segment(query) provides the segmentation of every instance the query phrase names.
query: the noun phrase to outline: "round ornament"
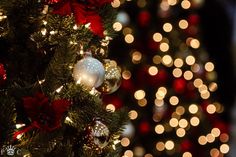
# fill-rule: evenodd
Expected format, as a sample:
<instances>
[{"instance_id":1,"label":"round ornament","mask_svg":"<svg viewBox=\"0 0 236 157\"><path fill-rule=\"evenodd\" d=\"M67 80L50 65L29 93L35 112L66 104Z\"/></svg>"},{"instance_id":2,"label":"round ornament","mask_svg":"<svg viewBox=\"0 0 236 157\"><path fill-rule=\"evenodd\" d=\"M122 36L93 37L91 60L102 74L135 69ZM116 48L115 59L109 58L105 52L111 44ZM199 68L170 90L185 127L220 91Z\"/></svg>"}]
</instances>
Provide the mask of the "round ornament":
<instances>
[{"instance_id":1,"label":"round ornament","mask_svg":"<svg viewBox=\"0 0 236 157\"><path fill-rule=\"evenodd\" d=\"M105 70L105 76L103 84L98 88L99 91L105 94L110 94L114 92L120 87L121 83L121 73L116 64L116 62L108 59L106 60L105 61L105 66L104 64Z\"/></svg>"},{"instance_id":2,"label":"round ornament","mask_svg":"<svg viewBox=\"0 0 236 157\"><path fill-rule=\"evenodd\" d=\"M77 83L85 86L88 88L98 87L103 83L105 72L105 70L102 63L98 60L92 57L88 56L86 56L86 57L80 60L75 64L73 72L73 76L76 82Z\"/></svg>"},{"instance_id":3,"label":"round ornament","mask_svg":"<svg viewBox=\"0 0 236 157\"><path fill-rule=\"evenodd\" d=\"M96 119L88 126L87 126L86 130L85 134L86 132L85 138L86 142L86 146L92 149L98 150L99 151L108 145L109 140L110 136L110 132L107 126L102 122L98 119Z\"/></svg>"}]
</instances>

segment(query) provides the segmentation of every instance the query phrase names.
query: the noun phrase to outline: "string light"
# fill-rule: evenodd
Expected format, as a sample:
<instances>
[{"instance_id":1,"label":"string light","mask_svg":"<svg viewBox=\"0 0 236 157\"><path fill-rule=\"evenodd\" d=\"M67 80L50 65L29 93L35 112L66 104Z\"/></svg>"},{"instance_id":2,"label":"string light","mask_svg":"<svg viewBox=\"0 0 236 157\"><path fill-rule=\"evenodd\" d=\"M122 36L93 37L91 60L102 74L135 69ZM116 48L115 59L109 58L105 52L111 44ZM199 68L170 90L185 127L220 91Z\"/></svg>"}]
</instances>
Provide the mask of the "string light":
<instances>
[{"instance_id":1,"label":"string light","mask_svg":"<svg viewBox=\"0 0 236 157\"><path fill-rule=\"evenodd\" d=\"M169 122L170 126L173 127L177 127L178 125L178 119L174 118L171 118Z\"/></svg>"},{"instance_id":2,"label":"string light","mask_svg":"<svg viewBox=\"0 0 236 157\"><path fill-rule=\"evenodd\" d=\"M162 60L161 56L157 55L156 54L153 58L153 63L158 64L160 64Z\"/></svg>"},{"instance_id":3,"label":"string light","mask_svg":"<svg viewBox=\"0 0 236 157\"><path fill-rule=\"evenodd\" d=\"M170 6L173 6L177 4L177 0L169 0L167 1Z\"/></svg>"},{"instance_id":4,"label":"string light","mask_svg":"<svg viewBox=\"0 0 236 157\"><path fill-rule=\"evenodd\" d=\"M195 39L192 39L190 42L190 46L195 49L199 48L200 47L200 43L199 40Z\"/></svg>"},{"instance_id":5,"label":"string light","mask_svg":"<svg viewBox=\"0 0 236 157\"><path fill-rule=\"evenodd\" d=\"M191 104L188 109L190 110L188 111L192 114L196 114L198 111L198 106L195 104Z\"/></svg>"},{"instance_id":6,"label":"string light","mask_svg":"<svg viewBox=\"0 0 236 157\"><path fill-rule=\"evenodd\" d=\"M123 30L122 29L122 24L119 22L115 22L113 25L113 29L118 32L119 31Z\"/></svg>"},{"instance_id":7,"label":"string light","mask_svg":"<svg viewBox=\"0 0 236 157\"><path fill-rule=\"evenodd\" d=\"M144 99L138 100L138 105L141 107L145 107L147 104L147 99L143 98Z\"/></svg>"},{"instance_id":8,"label":"string light","mask_svg":"<svg viewBox=\"0 0 236 157\"><path fill-rule=\"evenodd\" d=\"M135 64L141 63L140 62L142 58L142 53L138 51L134 51L132 55L132 62Z\"/></svg>"},{"instance_id":9,"label":"string light","mask_svg":"<svg viewBox=\"0 0 236 157\"><path fill-rule=\"evenodd\" d=\"M156 66L153 66L149 67L148 71L151 76L155 76L158 72L158 70Z\"/></svg>"},{"instance_id":10,"label":"string light","mask_svg":"<svg viewBox=\"0 0 236 157\"><path fill-rule=\"evenodd\" d=\"M57 90L56 88L56 92L59 93L60 93L63 88L63 86L60 86Z\"/></svg>"},{"instance_id":11,"label":"string light","mask_svg":"<svg viewBox=\"0 0 236 157\"><path fill-rule=\"evenodd\" d=\"M138 116L138 115L137 111L133 110L132 109L129 113L129 116L131 120L135 120Z\"/></svg>"},{"instance_id":12,"label":"string light","mask_svg":"<svg viewBox=\"0 0 236 157\"><path fill-rule=\"evenodd\" d=\"M133 43L134 41L134 36L131 34L127 34L125 37L125 42L129 44Z\"/></svg>"},{"instance_id":13,"label":"string light","mask_svg":"<svg viewBox=\"0 0 236 157\"><path fill-rule=\"evenodd\" d=\"M189 55L188 57L187 55L185 62L186 60L187 65L193 65L195 62L195 58L193 56Z\"/></svg>"},{"instance_id":14,"label":"string light","mask_svg":"<svg viewBox=\"0 0 236 157\"><path fill-rule=\"evenodd\" d=\"M187 29L188 28L188 24L187 20L182 19L182 20L179 21L179 27L182 29Z\"/></svg>"},{"instance_id":15,"label":"string light","mask_svg":"<svg viewBox=\"0 0 236 157\"><path fill-rule=\"evenodd\" d=\"M128 147L130 143L130 140L127 138L125 137L121 139L121 145L124 147Z\"/></svg>"},{"instance_id":16,"label":"string light","mask_svg":"<svg viewBox=\"0 0 236 157\"><path fill-rule=\"evenodd\" d=\"M16 139L20 140L23 136L25 134L23 133L19 134L16 136Z\"/></svg>"},{"instance_id":17,"label":"string light","mask_svg":"<svg viewBox=\"0 0 236 157\"><path fill-rule=\"evenodd\" d=\"M159 124L160 125L156 125L155 130L156 133L159 134L160 134L164 133L164 129L165 130L163 125Z\"/></svg>"},{"instance_id":18,"label":"string light","mask_svg":"<svg viewBox=\"0 0 236 157\"><path fill-rule=\"evenodd\" d=\"M207 141L207 142L212 143L215 141L215 137L210 133L209 134L208 133L206 137Z\"/></svg>"},{"instance_id":19,"label":"string light","mask_svg":"<svg viewBox=\"0 0 236 157\"><path fill-rule=\"evenodd\" d=\"M192 117L190 120L190 124L193 126L198 126L200 123L200 121L198 117Z\"/></svg>"},{"instance_id":20,"label":"string light","mask_svg":"<svg viewBox=\"0 0 236 157\"><path fill-rule=\"evenodd\" d=\"M41 84L45 82L45 79L41 80L39 80L38 83Z\"/></svg>"},{"instance_id":21,"label":"string light","mask_svg":"<svg viewBox=\"0 0 236 157\"><path fill-rule=\"evenodd\" d=\"M165 55L164 57L163 55L162 62L163 64L167 66L171 66L173 61L171 56L169 55Z\"/></svg>"},{"instance_id":22,"label":"string light","mask_svg":"<svg viewBox=\"0 0 236 157\"><path fill-rule=\"evenodd\" d=\"M207 62L205 65L205 70L209 72L212 72L214 69L214 64L211 62Z\"/></svg>"},{"instance_id":23,"label":"string light","mask_svg":"<svg viewBox=\"0 0 236 157\"><path fill-rule=\"evenodd\" d=\"M180 68L183 66L183 60L180 58L176 58L178 59L175 59L174 63L175 67Z\"/></svg>"},{"instance_id":24,"label":"string light","mask_svg":"<svg viewBox=\"0 0 236 157\"><path fill-rule=\"evenodd\" d=\"M178 78L182 76L182 70L179 68L175 68L172 73L174 77Z\"/></svg>"},{"instance_id":25,"label":"string light","mask_svg":"<svg viewBox=\"0 0 236 157\"><path fill-rule=\"evenodd\" d=\"M174 96L170 97L169 101L171 105L175 105L174 106L178 104L179 102L179 100L177 96Z\"/></svg>"},{"instance_id":26,"label":"string light","mask_svg":"<svg viewBox=\"0 0 236 157\"><path fill-rule=\"evenodd\" d=\"M65 118L65 122L66 124L73 123L73 122L68 116Z\"/></svg>"},{"instance_id":27,"label":"string light","mask_svg":"<svg viewBox=\"0 0 236 157\"><path fill-rule=\"evenodd\" d=\"M171 32L173 28L171 24L169 23L165 23L163 26L163 30L166 32Z\"/></svg>"},{"instance_id":28,"label":"string light","mask_svg":"<svg viewBox=\"0 0 236 157\"><path fill-rule=\"evenodd\" d=\"M163 151L165 148L165 144L162 142L157 142L156 145L156 149L159 151Z\"/></svg>"},{"instance_id":29,"label":"string light","mask_svg":"<svg viewBox=\"0 0 236 157\"><path fill-rule=\"evenodd\" d=\"M113 8L116 8L120 7L120 3L121 5L120 0L113 0L111 4Z\"/></svg>"},{"instance_id":30,"label":"string light","mask_svg":"<svg viewBox=\"0 0 236 157\"><path fill-rule=\"evenodd\" d=\"M168 150L172 150L174 147L175 146L173 141L169 140L165 143L165 148Z\"/></svg>"},{"instance_id":31,"label":"string light","mask_svg":"<svg viewBox=\"0 0 236 157\"><path fill-rule=\"evenodd\" d=\"M153 36L153 40L156 42L160 42L162 39L162 35L161 34L157 32L158 33L154 33Z\"/></svg>"},{"instance_id":32,"label":"string light","mask_svg":"<svg viewBox=\"0 0 236 157\"><path fill-rule=\"evenodd\" d=\"M199 144L201 145L205 145L207 142L207 140L205 136L200 136L198 139Z\"/></svg>"},{"instance_id":33,"label":"string light","mask_svg":"<svg viewBox=\"0 0 236 157\"><path fill-rule=\"evenodd\" d=\"M169 49L169 45L166 43L164 42L160 44L160 50L163 52L167 52Z\"/></svg>"},{"instance_id":34,"label":"string light","mask_svg":"<svg viewBox=\"0 0 236 157\"><path fill-rule=\"evenodd\" d=\"M192 157L192 154L189 152L184 152L182 156L183 157Z\"/></svg>"},{"instance_id":35,"label":"string light","mask_svg":"<svg viewBox=\"0 0 236 157\"><path fill-rule=\"evenodd\" d=\"M186 131L182 128L178 128L176 131L176 135L179 137L184 137L186 133Z\"/></svg>"},{"instance_id":36,"label":"string light","mask_svg":"<svg viewBox=\"0 0 236 157\"><path fill-rule=\"evenodd\" d=\"M191 3L187 0L183 0L181 3L182 8L185 9L189 9L191 7Z\"/></svg>"},{"instance_id":37,"label":"string light","mask_svg":"<svg viewBox=\"0 0 236 157\"><path fill-rule=\"evenodd\" d=\"M210 153L211 157L218 157L220 154L219 150L215 148L212 148L210 151Z\"/></svg>"},{"instance_id":38,"label":"string light","mask_svg":"<svg viewBox=\"0 0 236 157\"><path fill-rule=\"evenodd\" d=\"M135 92L134 95L135 99L140 100L144 98L145 96L146 95L144 90L139 90Z\"/></svg>"},{"instance_id":39,"label":"string light","mask_svg":"<svg viewBox=\"0 0 236 157\"><path fill-rule=\"evenodd\" d=\"M25 126L25 124L16 124L16 129L19 129Z\"/></svg>"},{"instance_id":40,"label":"string light","mask_svg":"<svg viewBox=\"0 0 236 157\"><path fill-rule=\"evenodd\" d=\"M179 122L179 126L182 128L186 128L188 124L188 121L185 119L181 119Z\"/></svg>"},{"instance_id":41,"label":"string light","mask_svg":"<svg viewBox=\"0 0 236 157\"><path fill-rule=\"evenodd\" d=\"M122 75L123 79L127 80L131 78L131 72L127 70L126 70L122 72Z\"/></svg>"},{"instance_id":42,"label":"string light","mask_svg":"<svg viewBox=\"0 0 236 157\"><path fill-rule=\"evenodd\" d=\"M42 28L41 30L41 34L44 36L45 36L47 32L46 28Z\"/></svg>"},{"instance_id":43,"label":"string light","mask_svg":"<svg viewBox=\"0 0 236 157\"><path fill-rule=\"evenodd\" d=\"M113 104L109 104L106 106L106 110L111 112L115 112L116 109L114 105Z\"/></svg>"}]
</instances>

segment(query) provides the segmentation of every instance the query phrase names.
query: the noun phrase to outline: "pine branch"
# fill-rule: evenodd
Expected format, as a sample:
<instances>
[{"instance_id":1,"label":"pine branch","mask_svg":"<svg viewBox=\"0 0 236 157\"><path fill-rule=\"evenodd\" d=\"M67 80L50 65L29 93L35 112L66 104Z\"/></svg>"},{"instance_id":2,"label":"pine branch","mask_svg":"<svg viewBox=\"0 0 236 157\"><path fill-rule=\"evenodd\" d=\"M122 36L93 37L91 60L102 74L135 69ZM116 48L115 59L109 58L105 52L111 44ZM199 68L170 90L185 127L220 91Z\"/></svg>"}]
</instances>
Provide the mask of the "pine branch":
<instances>
[{"instance_id":1,"label":"pine branch","mask_svg":"<svg viewBox=\"0 0 236 157\"><path fill-rule=\"evenodd\" d=\"M1 108L0 113L0 129L1 137L0 146L1 146L5 143L12 141L12 137L11 136L15 128L16 121L15 123L16 117L15 104L15 100L12 98L10 98L7 92L3 90L4 91L0 91L0 104Z\"/></svg>"}]
</instances>

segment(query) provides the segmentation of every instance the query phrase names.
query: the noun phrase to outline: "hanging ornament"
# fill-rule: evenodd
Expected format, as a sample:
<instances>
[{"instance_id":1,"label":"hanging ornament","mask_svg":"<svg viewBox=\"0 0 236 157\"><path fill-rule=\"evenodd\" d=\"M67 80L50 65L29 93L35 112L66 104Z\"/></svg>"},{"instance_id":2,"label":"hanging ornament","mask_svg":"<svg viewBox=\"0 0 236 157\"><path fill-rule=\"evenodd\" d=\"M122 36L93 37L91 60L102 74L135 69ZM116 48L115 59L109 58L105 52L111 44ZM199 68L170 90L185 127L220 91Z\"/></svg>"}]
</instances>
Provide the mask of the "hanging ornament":
<instances>
[{"instance_id":1,"label":"hanging ornament","mask_svg":"<svg viewBox=\"0 0 236 157\"><path fill-rule=\"evenodd\" d=\"M116 62L108 59L106 60L105 61L105 66L104 64L105 70L105 78L103 84L97 89L101 92L105 94L110 94L114 92L120 87L121 83L121 73L116 64Z\"/></svg>"},{"instance_id":2,"label":"hanging ornament","mask_svg":"<svg viewBox=\"0 0 236 157\"><path fill-rule=\"evenodd\" d=\"M85 131L86 135L85 136L86 143L85 146L87 146L87 147L95 150L99 152L100 153L102 149L106 147L108 144L110 136L110 132L107 126L98 118L96 118L92 123L88 125Z\"/></svg>"},{"instance_id":3,"label":"hanging ornament","mask_svg":"<svg viewBox=\"0 0 236 157\"><path fill-rule=\"evenodd\" d=\"M92 57L88 56L86 56L86 57L80 60L75 64L73 72L73 76L76 82L77 83L85 86L90 89L94 87L98 87L103 83L105 72L103 65L100 61Z\"/></svg>"},{"instance_id":4,"label":"hanging ornament","mask_svg":"<svg viewBox=\"0 0 236 157\"><path fill-rule=\"evenodd\" d=\"M3 37L7 35L9 31L9 25L6 14L4 12L1 8L0 11L0 37Z\"/></svg>"}]
</instances>

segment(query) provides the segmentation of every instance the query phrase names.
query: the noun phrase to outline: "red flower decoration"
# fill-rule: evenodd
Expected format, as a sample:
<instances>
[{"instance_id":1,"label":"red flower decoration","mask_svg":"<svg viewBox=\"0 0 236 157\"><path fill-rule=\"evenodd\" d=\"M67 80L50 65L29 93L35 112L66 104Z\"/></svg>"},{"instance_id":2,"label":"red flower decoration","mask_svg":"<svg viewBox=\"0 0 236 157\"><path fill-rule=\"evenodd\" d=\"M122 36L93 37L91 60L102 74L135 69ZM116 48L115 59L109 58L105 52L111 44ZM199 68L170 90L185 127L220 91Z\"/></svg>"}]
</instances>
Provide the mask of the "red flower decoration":
<instances>
[{"instance_id":1,"label":"red flower decoration","mask_svg":"<svg viewBox=\"0 0 236 157\"><path fill-rule=\"evenodd\" d=\"M45 3L48 4L55 4L61 2L63 0L45 0Z\"/></svg>"},{"instance_id":2,"label":"red flower decoration","mask_svg":"<svg viewBox=\"0 0 236 157\"><path fill-rule=\"evenodd\" d=\"M0 63L0 85L4 84L7 78L6 73L6 71L3 64Z\"/></svg>"},{"instance_id":3,"label":"red flower decoration","mask_svg":"<svg viewBox=\"0 0 236 157\"><path fill-rule=\"evenodd\" d=\"M62 16L71 15L71 13L73 13L75 18L76 23L80 25L90 23L90 29L94 34L99 36L102 37L104 36L103 32L104 30L102 20L99 14L98 13L98 9L106 4L110 3L114 0L85 0L85 2L77 0L65 0L54 7L53 13L56 14L58 14ZM57 1L55 0L50 0L53 1Z\"/></svg>"},{"instance_id":4,"label":"red flower decoration","mask_svg":"<svg viewBox=\"0 0 236 157\"><path fill-rule=\"evenodd\" d=\"M32 123L31 125L35 128L42 129L40 130L47 131L52 131L60 127L61 126L61 122L63 115L67 110L70 105L70 102L67 100L62 99L60 100L56 100L50 103L48 97L41 93L38 93L34 96L36 97L24 97L23 99L23 103L27 116L31 119Z\"/></svg>"}]
</instances>

